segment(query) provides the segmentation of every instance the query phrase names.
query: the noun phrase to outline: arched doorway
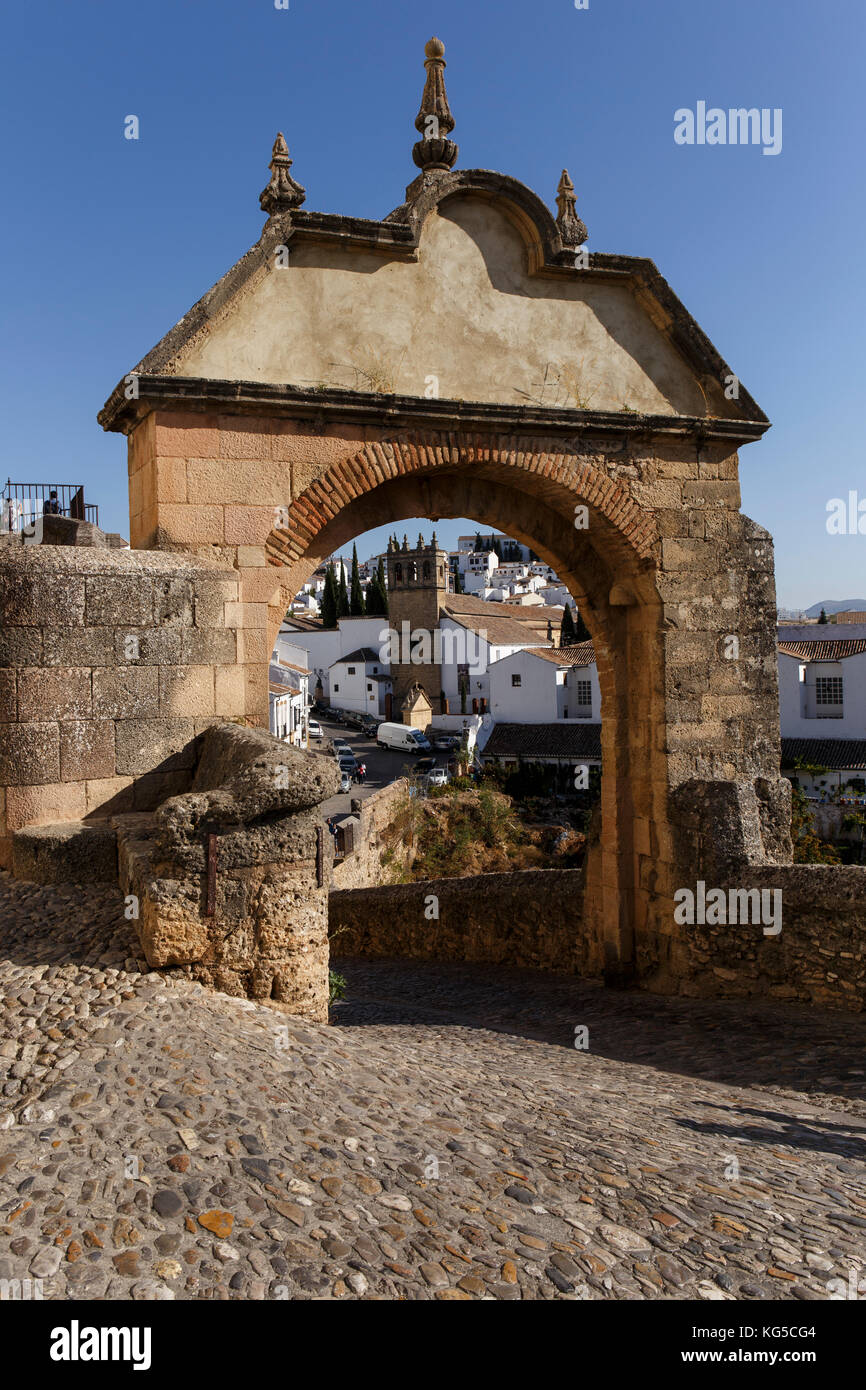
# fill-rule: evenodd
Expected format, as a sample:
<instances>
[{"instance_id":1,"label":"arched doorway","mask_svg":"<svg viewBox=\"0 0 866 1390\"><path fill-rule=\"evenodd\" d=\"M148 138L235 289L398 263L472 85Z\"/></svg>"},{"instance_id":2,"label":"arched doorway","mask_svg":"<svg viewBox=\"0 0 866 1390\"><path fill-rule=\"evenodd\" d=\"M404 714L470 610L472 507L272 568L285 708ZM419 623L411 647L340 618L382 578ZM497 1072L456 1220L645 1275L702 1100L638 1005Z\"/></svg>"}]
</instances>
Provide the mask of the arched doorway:
<instances>
[{"instance_id":1,"label":"arched doorway","mask_svg":"<svg viewBox=\"0 0 866 1390\"><path fill-rule=\"evenodd\" d=\"M286 569L269 609L268 643L272 645L291 598L325 558L367 529L423 515L434 519L470 516L527 544L556 571L588 619L593 635L604 710L601 833L588 855L585 927L599 943L599 963L609 980L627 980L636 968L636 927L664 911L672 889L672 864L665 865L660 847L668 841L665 749L653 732L664 723L663 611L655 579L653 521L623 491L578 457L560 453L445 444L430 436L388 441L330 469L284 510L265 541L268 562ZM642 869L639 846L654 854L653 878Z\"/></svg>"}]
</instances>

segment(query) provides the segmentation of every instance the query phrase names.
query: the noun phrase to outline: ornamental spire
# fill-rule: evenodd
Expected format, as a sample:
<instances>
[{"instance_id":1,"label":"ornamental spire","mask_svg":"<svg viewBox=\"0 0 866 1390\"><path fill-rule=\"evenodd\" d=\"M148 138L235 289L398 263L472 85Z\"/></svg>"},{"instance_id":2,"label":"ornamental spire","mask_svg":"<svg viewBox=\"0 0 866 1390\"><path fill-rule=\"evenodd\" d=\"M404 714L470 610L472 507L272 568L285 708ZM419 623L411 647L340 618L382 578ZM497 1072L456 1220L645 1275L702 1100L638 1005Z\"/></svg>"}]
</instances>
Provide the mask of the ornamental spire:
<instances>
[{"instance_id":1,"label":"ornamental spire","mask_svg":"<svg viewBox=\"0 0 866 1390\"><path fill-rule=\"evenodd\" d=\"M432 37L425 46L425 67L427 74L420 109L414 125L423 138L415 144L412 151L413 161L423 171L448 170L455 164L459 147L447 137L454 128L454 122L447 99L444 77L444 46L438 38Z\"/></svg>"},{"instance_id":2,"label":"ornamental spire","mask_svg":"<svg viewBox=\"0 0 866 1390\"><path fill-rule=\"evenodd\" d=\"M563 169L561 178L557 190L557 224L563 244L567 246L580 246L586 241L588 233L584 222L577 216L575 190L567 170Z\"/></svg>"},{"instance_id":3,"label":"ornamental spire","mask_svg":"<svg viewBox=\"0 0 866 1390\"><path fill-rule=\"evenodd\" d=\"M260 207L271 216L285 212L302 204L305 198L305 189L289 173L292 162L284 136L279 132L274 143L270 165L271 177L269 183L260 196Z\"/></svg>"}]
</instances>

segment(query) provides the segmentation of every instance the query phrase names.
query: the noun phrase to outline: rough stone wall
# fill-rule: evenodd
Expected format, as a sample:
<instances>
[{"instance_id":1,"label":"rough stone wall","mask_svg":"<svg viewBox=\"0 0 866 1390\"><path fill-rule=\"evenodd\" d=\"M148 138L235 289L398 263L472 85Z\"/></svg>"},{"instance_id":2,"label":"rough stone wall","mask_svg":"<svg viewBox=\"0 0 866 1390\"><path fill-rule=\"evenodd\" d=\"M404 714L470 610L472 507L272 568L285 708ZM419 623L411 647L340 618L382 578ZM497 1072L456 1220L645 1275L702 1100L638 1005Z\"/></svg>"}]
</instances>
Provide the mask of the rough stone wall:
<instances>
[{"instance_id":1,"label":"rough stone wall","mask_svg":"<svg viewBox=\"0 0 866 1390\"><path fill-rule=\"evenodd\" d=\"M217 716L231 718L244 713L243 673L238 664L238 577L206 562L181 554L41 545L0 549L0 866L11 863L11 834L20 827L147 809L188 786L192 770L191 739Z\"/></svg>"},{"instance_id":2,"label":"rough stone wall","mask_svg":"<svg viewBox=\"0 0 866 1390\"><path fill-rule=\"evenodd\" d=\"M581 870L542 870L332 892L329 901L329 930L334 954L476 961L593 976L602 972L603 950L582 914L583 892ZM771 865L750 869L747 886L759 890L781 889L781 932L765 936L762 924L680 926L675 969L660 969L657 955L640 957L637 982L651 991L697 997L761 998L860 1012L866 1011L866 866ZM431 896L439 902L439 921L424 916ZM726 891L744 886L740 877L716 884Z\"/></svg>"},{"instance_id":3,"label":"rough stone wall","mask_svg":"<svg viewBox=\"0 0 866 1390\"><path fill-rule=\"evenodd\" d=\"M582 927L583 885L581 870L540 870L486 875L476 878L448 879L332 892L329 899L329 933L334 954L468 961L594 975L601 971L601 954ZM431 894L438 903L438 919L429 917Z\"/></svg>"},{"instance_id":4,"label":"rough stone wall","mask_svg":"<svg viewBox=\"0 0 866 1390\"><path fill-rule=\"evenodd\" d=\"M387 869L381 862L384 849L383 833L393 820L396 809L407 793L408 783L402 777L368 797L358 800L357 822L355 826L355 850L333 868L332 882L335 889L351 889L381 884L387 875Z\"/></svg>"}]
</instances>

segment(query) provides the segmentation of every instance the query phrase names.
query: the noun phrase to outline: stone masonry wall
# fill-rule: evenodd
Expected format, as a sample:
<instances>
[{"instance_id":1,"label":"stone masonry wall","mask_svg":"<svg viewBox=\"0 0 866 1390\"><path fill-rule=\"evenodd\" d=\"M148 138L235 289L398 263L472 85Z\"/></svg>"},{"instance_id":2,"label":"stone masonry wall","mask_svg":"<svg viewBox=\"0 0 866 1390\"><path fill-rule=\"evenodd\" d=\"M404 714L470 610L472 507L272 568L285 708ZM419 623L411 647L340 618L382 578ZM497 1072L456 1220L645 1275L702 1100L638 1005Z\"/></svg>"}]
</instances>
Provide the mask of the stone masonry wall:
<instances>
[{"instance_id":1,"label":"stone masonry wall","mask_svg":"<svg viewBox=\"0 0 866 1390\"><path fill-rule=\"evenodd\" d=\"M355 823L355 850L334 867L332 879L334 889L350 889L377 885L383 882L386 872L382 864L382 854L385 848L382 837L384 831L392 822L396 810L408 791L407 779L401 778L358 802L360 808Z\"/></svg>"},{"instance_id":2,"label":"stone masonry wall","mask_svg":"<svg viewBox=\"0 0 866 1390\"><path fill-rule=\"evenodd\" d=\"M188 789L192 769L191 739L216 717L232 718L244 712L243 670L237 665L238 577L203 560L180 554L40 545L0 549L0 867L11 864L11 833L24 826L108 816L120 812L148 810L166 797Z\"/></svg>"},{"instance_id":3,"label":"stone masonry wall","mask_svg":"<svg viewBox=\"0 0 866 1390\"><path fill-rule=\"evenodd\" d=\"M582 929L583 881L581 870L543 870L484 875L476 878L450 879L331 892L329 903L329 933L334 954L468 961L594 975L600 970L600 958ZM438 900L438 919L428 917L431 894Z\"/></svg>"},{"instance_id":4,"label":"stone masonry wall","mask_svg":"<svg viewBox=\"0 0 866 1390\"><path fill-rule=\"evenodd\" d=\"M599 973L600 945L593 942L582 915L583 891L581 870L540 870L332 892L329 904L329 930L334 954L474 961L595 976ZM659 969L657 960L642 959L638 983L652 991L696 997L760 998L860 1012L866 1011L866 866L783 865L749 867L748 876L718 884L725 888L781 889L782 929L777 936L764 935L762 925L682 925L675 969ZM425 918L425 907L432 895L439 899L439 921Z\"/></svg>"}]
</instances>

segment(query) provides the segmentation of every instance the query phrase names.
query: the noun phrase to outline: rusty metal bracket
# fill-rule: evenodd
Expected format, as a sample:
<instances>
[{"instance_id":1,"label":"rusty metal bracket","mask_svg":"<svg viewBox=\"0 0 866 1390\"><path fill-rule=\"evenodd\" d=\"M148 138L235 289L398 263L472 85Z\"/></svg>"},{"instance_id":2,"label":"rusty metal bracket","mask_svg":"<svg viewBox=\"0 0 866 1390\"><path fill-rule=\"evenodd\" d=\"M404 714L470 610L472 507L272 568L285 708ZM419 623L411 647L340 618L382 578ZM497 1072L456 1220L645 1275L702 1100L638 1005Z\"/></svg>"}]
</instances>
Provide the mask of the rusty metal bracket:
<instances>
[{"instance_id":1,"label":"rusty metal bracket","mask_svg":"<svg viewBox=\"0 0 866 1390\"><path fill-rule=\"evenodd\" d=\"M216 902L217 858L217 843L218 837L215 832L209 832L207 839L207 891L205 915L212 918L215 914Z\"/></svg>"}]
</instances>

